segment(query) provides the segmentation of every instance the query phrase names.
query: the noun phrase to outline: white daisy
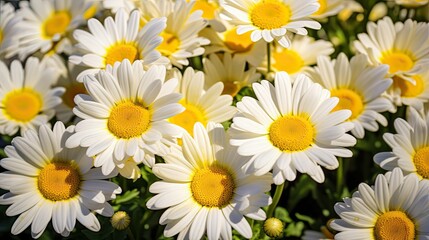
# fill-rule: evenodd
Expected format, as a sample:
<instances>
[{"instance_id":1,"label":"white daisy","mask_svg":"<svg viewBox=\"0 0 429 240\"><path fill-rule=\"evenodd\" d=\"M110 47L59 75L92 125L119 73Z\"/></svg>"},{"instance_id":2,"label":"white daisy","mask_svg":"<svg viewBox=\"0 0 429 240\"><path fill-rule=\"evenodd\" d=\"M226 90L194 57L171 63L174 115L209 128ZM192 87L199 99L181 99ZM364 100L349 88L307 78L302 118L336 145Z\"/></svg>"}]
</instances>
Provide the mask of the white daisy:
<instances>
[{"instance_id":1,"label":"white daisy","mask_svg":"<svg viewBox=\"0 0 429 240\"><path fill-rule=\"evenodd\" d=\"M357 51L367 55L373 65L385 64L389 65L389 77L395 77L397 81L408 81L415 86L415 81L412 77L417 74L421 73L429 63L429 41L426 40L429 38L429 27L428 23L418 23L410 19L403 23L398 21L395 25L389 17L386 17L376 23L371 22L367 24L367 30L368 34L362 33L358 35L359 40L354 42ZM393 84L391 89L388 93L392 98L395 103L398 102L395 98L399 98L400 90L400 86L406 84Z\"/></svg>"},{"instance_id":2,"label":"white daisy","mask_svg":"<svg viewBox=\"0 0 429 240\"><path fill-rule=\"evenodd\" d=\"M260 79L260 74L256 72L256 68L250 66L247 71L245 71L246 61L242 58L236 55L233 57L228 53L224 53L222 62L217 54L212 54L207 58L203 59L206 89L210 87L219 82L222 82L224 86L222 94L228 94L234 97L238 93L242 87L248 86L254 82Z\"/></svg>"},{"instance_id":3,"label":"white daisy","mask_svg":"<svg viewBox=\"0 0 429 240\"><path fill-rule=\"evenodd\" d=\"M221 95L223 90L223 83L219 82L210 87L205 92L204 88L205 82L204 77L204 73L199 71L195 72L190 66L184 72L183 77L179 74L178 78L181 79L178 90L183 96L180 102L185 109L183 112L173 117L169 118L169 122L173 123L181 127L185 131L192 135L195 123L199 122L206 126L208 122L221 123L231 119L236 112L236 108L232 104L233 98L229 95Z\"/></svg>"},{"instance_id":4,"label":"white daisy","mask_svg":"<svg viewBox=\"0 0 429 240\"><path fill-rule=\"evenodd\" d=\"M140 0L104 0L102 1L104 9L109 9L113 12L111 13L117 13L122 7L127 13L131 13L132 10L136 8L136 3L137 5Z\"/></svg>"},{"instance_id":5,"label":"white daisy","mask_svg":"<svg viewBox=\"0 0 429 240\"><path fill-rule=\"evenodd\" d=\"M364 12L364 10L362 6L357 2L354 0L344 0L344 8L339 12L337 17L342 21L347 21L353 13L358 12L356 13L360 13Z\"/></svg>"},{"instance_id":6,"label":"white daisy","mask_svg":"<svg viewBox=\"0 0 429 240\"><path fill-rule=\"evenodd\" d=\"M211 28L206 28L201 31L200 35L205 37L210 40L210 44L205 47L205 54L210 54L220 52L225 52L233 54L234 56L241 57L251 65L256 67L260 65L264 58L266 54L266 46L263 41L253 42L250 37L251 33L247 32L241 35L237 34L237 27L225 23L226 30L222 32L218 32Z\"/></svg>"},{"instance_id":7,"label":"white daisy","mask_svg":"<svg viewBox=\"0 0 429 240\"><path fill-rule=\"evenodd\" d=\"M426 136L429 134L429 113L421 114L417 112L414 108L409 108L409 112L407 121L400 118L395 119L394 125L397 133L396 134L388 133L383 134L383 138L388 145L392 148L392 152L383 152L379 153L374 156L374 161L384 169L391 170L396 167L401 168L404 174L415 173L421 178L425 179L429 179L429 163L427 160L429 157L429 141Z\"/></svg>"},{"instance_id":8,"label":"white daisy","mask_svg":"<svg viewBox=\"0 0 429 240\"><path fill-rule=\"evenodd\" d=\"M223 22L220 17L220 14L222 9L220 5L220 0L195 0L195 2L191 11L191 13L195 11L200 10L202 11L202 17L206 20L208 21L210 27L215 30L219 32L222 32L226 30L225 26Z\"/></svg>"},{"instance_id":9,"label":"white daisy","mask_svg":"<svg viewBox=\"0 0 429 240\"><path fill-rule=\"evenodd\" d=\"M330 98L330 92L312 81L304 75L299 75L292 86L290 78L285 72L278 72L275 76L275 87L266 80L252 85L258 100L251 97L243 97L242 101L237 103L238 113L234 118L230 129L231 137L231 144L237 146L239 154L252 157L244 167L248 173L253 172L257 175L265 174L273 169L274 184L281 185L285 180L292 181L296 178L296 172L307 173L318 182L323 182L325 178L321 166L331 170L338 167L338 161L336 156L345 157L352 157L352 151L342 147L353 146L357 140L346 132L353 128L353 123L345 122L351 115L351 110L342 110L331 112L339 102L338 98Z\"/></svg>"},{"instance_id":10,"label":"white daisy","mask_svg":"<svg viewBox=\"0 0 429 240\"><path fill-rule=\"evenodd\" d=\"M23 137L13 138L12 146L8 146L4 149L8 157L1 160L0 165L8 171L0 173L0 188L10 191L0 197L0 205L11 205L6 211L6 215L11 216L19 215L12 227L11 232L15 235L21 233L31 224L31 233L33 238L38 238L43 233L51 219L54 231L66 237L74 229L76 220L92 231L100 231L100 223L92 211L105 216L112 216L113 210L107 201L115 198L121 191L120 187L109 181L102 181L113 176L104 176L99 169L92 168L92 159L86 156L84 148L66 149L63 142L73 133L73 126L66 129L63 123L57 121L52 130L46 125L42 125L38 131L31 129L25 132Z\"/></svg>"},{"instance_id":11,"label":"white daisy","mask_svg":"<svg viewBox=\"0 0 429 240\"><path fill-rule=\"evenodd\" d=\"M324 40L317 40L317 41L313 38L306 36L296 36L291 38L291 45L288 49L281 46L277 46L272 49L271 56L271 69L274 71L286 71L293 79L298 74L307 72L311 69L310 66L316 64L318 56L327 56L331 55L334 51L332 43ZM267 61L264 61L263 67L266 73Z\"/></svg>"},{"instance_id":12,"label":"white daisy","mask_svg":"<svg viewBox=\"0 0 429 240\"><path fill-rule=\"evenodd\" d=\"M309 19L310 15L316 12L320 6L316 0L299 1L289 0L226 0L221 3L224 10L222 17L233 25L237 25L237 33L242 34L251 31L251 41L256 42L263 38L263 40L269 43L275 40L281 45L286 48L290 46L290 40L286 34L289 31L302 35L307 35L307 31L305 27L313 29L320 29L321 25L317 22Z\"/></svg>"},{"instance_id":13,"label":"white daisy","mask_svg":"<svg viewBox=\"0 0 429 240\"><path fill-rule=\"evenodd\" d=\"M388 66L382 65L375 67L370 65L365 55L361 54L352 58L350 62L344 53L341 53L335 61L330 61L329 57L318 57L318 66L308 73L314 81L320 84L331 92L331 97L339 97L339 104L332 110L349 109L352 113L348 120L355 125L351 132L356 138L363 138L365 134L365 129L374 132L378 130L378 123L386 127L389 121L380 113L394 109L392 103L382 95L389 87L392 83L391 79L385 77L387 74Z\"/></svg>"},{"instance_id":14,"label":"white daisy","mask_svg":"<svg viewBox=\"0 0 429 240\"><path fill-rule=\"evenodd\" d=\"M147 23L144 27L139 30L140 15L139 11L133 11L129 17L122 8L116 14L114 19L111 17L106 18L104 22L104 27L97 19L89 19L88 24L90 33L82 30L75 30L74 37L78 42L77 47L81 49L83 53L81 56L76 55L70 56L70 62L75 64L87 66L91 68L82 72L77 78L80 82L86 74L95 74L101 69L105 69L107 65L112 65L117 62L127 59L131 62L138 60L143 60L146 66L158 60L161 56L159 52L155 50L157 46L161 44L162 39L159 35L165 27L166 18L161 18L153 19Z\"/></svg>"},{"instance_id":15,"label":"white daisy","mask_svg":"<svg viewBox=\"0 0 429 240\"><path fill-rule=\"evenodd\" d=\"M237 154L236 148L229 145L225 131L220 124L208 124L208 131L198 122L194 129L194 139L188 133L184 134L182 148L173 152L165 157L165 163L155 164L152 172L162 180L152 184L148 190L156 195L147 201L147 207L152 210L167 209L160 218L160 224L165 225L164 236L169 237L179 234L177 239L201 239L205 233L209 239L232 239L231 227L246 238L252 238L252 229L245 217L261 221L266 218L266 213L260 208L271 204L271 197L265 194L270 188L272 180L271 174L266 174L259 176L244 173L241 167L246 158Z\"/></svg>"},{"instance_id":16,"label":"white daisy","mask_svg":"<svg viewBox=\"0 0 429 240\"><path fill-rule=\"evenodd\" d=\"M20 34L20 30L18 26L19 21L21 21L21 18L16 16L14 6L10 3L0 2L0 59L9 58L13 56L18 53L19 47L19 40L18 35Z\"/></svg>"},{"instance_id":17,"label":"white daisy","mask_svg":"<svg viewBox=\"0 0 429 240\"><path fill-rule=\"evenodd\" d=\"M183 111L183 107L178 102L182 95L173 92L178 80L170 80L164 84L166 69L162 66L153 65L148 71L143 71L143 63L136 61L132 64L126 59L120 63L116 63L112 68L109 64L107 71L101 71L96 75L87 75L84 79L84 84L89 95L76 95L75 100L76 106L72 111L83 120L78 123L75 129L76 133L67 140L66 147L73 147L79 146L88 147L87 155L95 158L94 166L102 168L103 174L109 174L117 168L122 168L128 158L132 157L136 163L143 163L150 167L155 163L155 154L163 156L168 150L168 144L172 142L171 138L180 136L180 129L165 120Z\"/></svg>"},{"instance_id":18,"label":"white daisy","mask_svg":"<svg viewBox=\"0 0 429 240\"><path fill-rule=\"evenodd\" d=\"M316 12L311 15L312 18L321 19L319 18L324 18L338 14L345 6L345 0L317 0L320 6Z\"/></svg>"},{"instance_id":19,"label":"white daisy","mask_svg":"<svg viewBox=\"0 0 429 240\"><path fill-rule=\"evenodd\" d=\"M207 23L202 17L202 10L192 11L195 1L187 2L184 0L142 0L142 6L143 22L156 17L167 17L167 26L161 34L163 41L157 48L159 52L170 60L172 65L179 67L190 65L189 64L188 58L201 55L204 53L204 48L201 46L209 44L208 39L198 36L199 31L206 27Z\"/></svg>"},{"instance_id":20,"label":"white daisy","mask_svg":"<svg viewBox=\"0 0 429 240\"><path fill-rule=\"evenodd\" d=\"M395 0L395 3L399 5L402 5L406 7L420 7L427 4L429 1L427 0Z\"/></svg>"},{"instance_id":21,"label":"white daisy","mask_svg":"<svg viewBox=\"0 0 429 240\"><path fill-rule=\"evenodd\" d=\"M29 3L21 1L20 8L18 15L24 20L20 22L20 57L24 58L39 50L43 53L53 50L58 53L64 52L70 55L71 51L71 32L85 22L83 15L89 5L85 4L85 0L30 0Z\"/></svg>"},{"instance_id":22,"label":"white daisy","mask_svg":"<svg viewBox=\"0 0 429 240\"><path fill-rule=\"evenodd\" d=\"M401 171L396 168L393 172L389 172L384 175L378 175L375 182L375 185L371 187L365 183L361 183L352 198L345 198L343 202L336 204L334 208L336 212L341 218L333 220L330 225L334 229L340 232L335 235L335 239L363 239L367 240L402 239L425 239L429 238L429 217L428 219L429 210L428 206L429 202L429 182L425 181L419 181L415 174L410 174L404 177Z\"/></svg>"},{"instance_id":23,"label":"white daisy","mask_svg":"<svg viewBox=\"0 0 429 240\"><path fill-rule=\"evenodd\" d=\"M48 122L55 115L54 107L61 103L61 96L66 89L59 87L52 88L53 83L57 81L58 75L54 68L46 68L44 64L41 64L37 58L30 57L27 61L24 69L20 61L14 60L11 64L10 71L4 63L0 60L0 76L2 76L0 87L0 134L13 135L20 129L22 135L27 129L35 127Z\"/></svg>"},{"instance_id":24,"label":"white daisy","mask_svg":"<svg viewBox=\"0 0 429 240\"><path fill-rule=\"evenodd\" d=\"M415 108L420 109L423 107L424 103L427 103L429 99L429 69L425 68L421 73L413 75L411 78L414 80L414 83L407 81L405 81L399 77L395 76L393 78L393 89L395 89L390 92L395 91L393 95L397 97L391 98L391 100L395 102L395 105L400 106L404 105L411 106Z\"/></svg>"}]
</instances>

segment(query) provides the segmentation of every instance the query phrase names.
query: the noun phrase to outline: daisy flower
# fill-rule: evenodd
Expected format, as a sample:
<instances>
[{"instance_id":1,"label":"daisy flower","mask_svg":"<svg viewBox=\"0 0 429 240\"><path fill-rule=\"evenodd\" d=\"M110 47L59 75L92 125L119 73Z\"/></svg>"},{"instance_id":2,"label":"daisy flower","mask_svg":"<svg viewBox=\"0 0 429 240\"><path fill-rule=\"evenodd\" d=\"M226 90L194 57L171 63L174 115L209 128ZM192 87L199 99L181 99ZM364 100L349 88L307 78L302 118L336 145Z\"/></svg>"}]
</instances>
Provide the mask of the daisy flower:
<instances>
[{"instance_id":1,"label":"daisy flower","mask_svg":"<svg viewBox=\"0 0 429 240\"><path fill-rule=\"evenodd\" d=\"M312 18L319 19L324 18L338 14L344 7L346 5L343 3L347 2L344 0L317 0L317 1L320 5L320 6L316 12L311 15Z\"/></svg>"},{"instance_id":2,"label":"daisy flower","mask_svg":"<svg viewBox=\"0 0 429 240\"><path fill-rule=\"evenodd\" d=\"M222 32L218 32L211 28L206 28L201 31L200 35L205 37L211 41L209 45L205 46L205 54L210 54L220 52L226 52L242 58L246 61L251 65L256 67L260 65L264 59L266 52L266 46L263 41L253 42L250 37L251 33L247 32L241 35L237 34L237 27L226 23L225 22L226 30Z\"/></svg>"},{"instance_id":3,"label":"daisy flower","mask_svg":"<svg viewBox=\"0 0 429 240\"><path fill-rule=\"evenodd\" d=\"M388 239L427 239L429 235L427 231L429 227L429 210L428 206L429 202L428 194L429 188L428 182L422 181L419 182L418 177L414 174L410 174L404 177L400 170L396 168L391 172L377 176L374 186L371 187L365 183L361 183L352 198L345 198L344 201L335 205L334 209L341 219L336 219L331 222L330 226L334 229L340 232L335 235L335 239L373 239L377 240Z\"/></svg>"},{"instance_id":4,"label":"daisy flower","mask_svg":"<svg viewBox=\"0 0 429 240\"><path fill-rule=\"evenodd\" d=\"M24 20L20 22L20 57L24 58L39 50L43 53L53 50L57 53L71 53L71 32L79 26L85 23L85 19L82 17L89 5L83 0L30 0L29 3L25 2L21 2L18 14Z\"/></svg>"},{"instance_id":5,"label":"daisy flower","mask_svg":"<svg viewBox=\"0 0 429 240\"><path fill-rule=\"evenodd\" d=\"M251 32L251 41L256 42L262 39L266 42L270 43L274 40L278 41L280 45L286 48L290 47L290 40L286 34L289 31L302 35L307 35L307 31L305 27L313 29L320 29L321 25L317 22L309 19L310 15L316 12L320 6L317 0L298 1L288 0L226 0L221 3L224 10L222 17L233 25L237 25L237 33L240 35L247 32Z\"/></svg>"},{"instance_id":6,"label":"daisy flower","mask_svg":"<svg viewBox=\"0 0 429 240\"><path fill-rule=\"evenodd\" d=\"M394 125L397 133L396 134L388 133L383 134L383 138L388 145L392 148L392 152L385 152L377 153L374 157L374 161L384 169L391 170L396 167L399 167L405 173L403 174L416 173L421 179L429 179L429 166L427 160L429 156L429 141L426 136L429 134L429 113L421 114L417 112L414 108L409 108L409 112L407 121L400 118L395 119Z\"/></svg>"},{"instance_id":7,"label":"daisy flower","mask_svg":"<svg viewBox=\"0 0 429 240\"><path fill-rule=\"evenodd\" d=\"M15 9L11 3L0 2L0 59L5 58L9 58L13 56L18 53L19 47L19 40L18 35L20 34L20 30L18 26L19 21L21 21L21 18L16 16Z\"/></svg>"},{"instance_id":8,"label":"daisy flower","mask_svg":"<svg viewBox=\"0 0 429 240\"><path fill-rule=\"evenodd\" d=\"M260 83L256 83L252 85L258 100L245 96L237 105L239 112L234 118L230 129L231 137L231 144L238 147L238 153L245 156L253 156L244 167L248 173L253 172L257 175L265 174L273 169L274 184L281 185L285 180L292 181L296 178L296 172L306 173L319 183L324 181L324 175L321 166L331 170L337 168L339 163L336 157L352 157L352 151L342 147L353 146L357 140L346 132L353 128L353 124L345 121L351 116L351 110L340 110L332 112L340 100L334 97L330 99L330 92L312 81L304 75L299 75L292 86L290 78L285 72L278 72L275 76L275 87L268 81L264 80Z\"/></svg>"},{"instance_id":9,"label":"daisy flower","mask_svg":"<svg viewBox=\"0 0 429 240\"><path fill-rule=\"evenodd\" d=\"M398 5L402 5L406 7L420 7L427 4L429 1L427 0L395 0L395 3Z\"/></svg>"},{"instance_id":10,"label":"daisy flower","mask_svg":"<svg viewBox=\"0 0 429 240\"><path fill-rule=\"evenodd\" d=\"M31 224L31 234L34 239L40 237L51 220L54 231L66 237L74 229L76 220L91 231L100 231L100 224L93 211L107 217L113 214L113 208L106 202L116 197L121 191L120 187L109 181L102 181L114 176L104 176L99 169L92 168L92 159L86 156L84 148L69 149L64 147L64 141L73 133L73 126L66 129L63 123L57 121L52 130L47 125L43 125L36 131L32 129L26 131L22 137L17 137L12 140L12 145L5 148L6 157L0 161L0 165L8 171L0 173L0 188L10 191L0 197L0 205L10 205L6 211L6 215L11 216L19 215L11 229L12 234L16 235L22 232Z\"/></svg>"},{"instance_id":11,"label":"daisy flower","mask_svg":"<svg viewBox=\"0 0 429 240\"><path fill-rule=\"evenodd\" d=\"M165 67L154 65L147 71L143 71L143 63L136 61L131 65L127 59L105 70L101 71L96 75L87 75L84 79L84 84L89 95L76 95L75 100L76 106L72 111L83 120L76 124L75 133L67 140L66 146L71 148L79 146L88 147L86 154L95 158L94 163L95 167L102 167L103 174L108 174L118 168L123 168L126 160L131 157L138 163L144 163L151 168L155 162L155 154L163 156L168 150L168 144L173 142L172 138L180 136L180 129L165 120L183 111L183 107L178 102L182 95L173 92L177 84L177 80L170 80L164 84L166 71Z\"/></svg>"},{"instance_id":12,"label":"daisy flower","mask_svg":"<svg viewBox=\"0 0 429 240\"><path fill-rule=\"evenodd\" d=\"M207 26L207 22L202 17L202 10L192 11L195 1L186 2L185 0L142 0L142 7L143 21L157 17L167 17L167 26L161 34L163 41L157 48L159 52L170 60L171 64L180 68L189 65L188 58L201 55L204 53L204 48L201 46L209 44L208 39L198 36L199 31Z\"/></svg>"},{"instance_id":13,"label":"daisy flower","mask_svg":"<svg viewBox=\"0 0 429 240\"><path fill-rule=\"evenodd\" d=\"M291 45L288 49L281 46L277 46L272 50L271 57L271 69L276 72L277 71L286 71L293 79L298 74L307 72L311 69L310 66L316 64L318 56L328 56L334 52L334 49L332 43L324 40L317 40L317 41L313 38L306 36L296 36L291 38ZM263 64L263 68L267 69L267 60Z\"/></svg>"},{"instance_id":14,"label":"daisy flower","mask_svg":"<svg viewBox=\"0 0 429 240\"><path fill-rule=\"evenodd\" d=\"M104 0L102 1L104 9L110 9L112 13L116 13L122 8L128 13L129 13L134 9L136 8L136 4L141 0Z\"/></svg>"},{"instance_id":15,"label":"daisy flower","mask_svg":"<svg viewBox=\"0 0 429 240\"><path fill-rule=\"evenodd\" d=\"M104 22L104 27L97 19L91 19L87 22L90 33L82 30L75 30L74 37L78 43L76 46L84 53L80 56L76 55L71 56L69 60L75 64L90 67L90 69L84 71L77 77L80 82L86 74L95 74L101 69L105 69L107 65L112 65L127 58L131 63L137 60L143 60L145 65L153 63L159 59L161 55L155 48L162 43L162 39L159 35L165 27L166 18L159 18L149 21L144 27L139 30L139 23L140 15L139 11L133 11L129 17L122 8L116 14L114 19L111 17L106 18Z\"/></svg>"},{"instance_id":16,"label":"daisy flower","mask_svg":"<svg viewBox=\"0 0 429 240\"><path fill-rule=\"evenodd\" d=\"M194 130L194 139L188 134L184 133L182 149L173 152L165 157L165 163L155 164L152 170L155 175L162 180L150 185L149 192L157 194L146 203L148 208L154 210L167 209L160 218L160 224L165 225L164 236L171 237L178 234L178 239L201 239L205 233L209 239L232 239L231 227L246 238L252 238L252 228L245 217L261 221L266 218L266 213L260 208L271 204L271 197L265 194L270 188L272 178L270 174L259 176L244 173L241 167L245 160L243 156L238 155L235 147L230 146L224 128L219 124L210 123L207 131L201 123L196 123Z\"/></svg>"},{"instance_id":17,"label":"daisy flower","mask_svg":"<svg viewBox=\"0 0 429 240\"><path fill-rule=\"evenodd\" d=\"M220 5L220 0L195 0L195 2L191 11L191 13L195 11L200 10L202 11L202 17L206 20L207 20L210 27L218 32L222 32L226 30L225 26L220 16L221 11L222 9Z\"/></svg>"},{"instance_id":18,"label":"daisy flower","mask_svg":"<svg viewBox=\"0 0 429 240\"><path fill-rule=\"evenodd\" d=\"M414 80L414 83L408 81L404 81L403 79L397 77L393 77L393 89L390 91L395 97L390 96L391 100L395 103L396 106L400 106L404 105L411 106L418 109L422 109L423 105L428 102L429 98L429 69L425 68L421 73L413 75L411 78Z\"/></svg>"},{"instance_id":19,"label":"daisy flower","mask_svg":"<svg viewBox=\"0 0 429 240\"><path fill-rule=\"evenodd\" d=\"M359 40L355 41L355 46L358 52L362 53L367 55L373 65L385 64L389 65L389 77L394 77L396 81L408 81L415 86L415 81L412 77L417 74L421 73L429 63L429 43L427 40L429 37L429 25L426 23L418 23L410 19L404 22L406 23L398 22L395 25L389 17L385 17L376 24L372 22L368 23L367 28L368 34L362 33L357 36ZM395 100L400 92L400 84L393 84L392 88L389 92L395 102Z\"/></svg>"},{"instance_id":20,"label":"daisy flower","mask_svg":"<svg viewBox=\"0 0 429 240\"><path fill-rule=\"evenodd\" d=\"M360 13L364 12L364 10L362 6L357 2L354 0L344 0L343 2L344 6L342 10L338 13L338 19L345 22L346 21L351 17L353 13Z\"/></svg>"},{"instance_id":21,"label":"daisy flower","mask_svg":"<svg viewBox=\"0 0 429 240\"><path fill-rule=\"evenodd\" d=\"M215 84L205 91L204 88L205 82L204 77L204 73L199 71L195 72L192 68L188 67L184 72L183 77L179 74L178 78L181 79L178 90L183 96L180 102L185 109L183 112L168 119L170 122L179 126L185 131L192 135L195 123L199 122L206 126L209 121L216 123L221 123L231 119L236 112L236 108L232 104L233 99L231 95L221 95L223 90L223 83L219 82Z\"/></svg>"},{"instance_id":22,"label":"daisy flower","mask_svg":"<svg viewBox=\"0 0 429 240\"><path fill-rule=\"evenodd\" d=\"M222 82L224 86L222 94L228 94L233 97L239 92L242 87L248 86L254 82L260 79L260 74L256 72L256 68L250 66L248 70L245 72L246 62L243 58L236 55L233 57L228 53L224 53L222 62L217 54L211 54L208 58L204 58L203 61L205 77L205 82L206 88L210 87L219 82Z\"/></svg>"},{"instance_id":23,"label":"daisy flower","mask_svg":"<svg viewBox=\"0 0 429 240\"><path fill-rule=\"evenodd\" d=\"M369 64L366 56L361 54L352 58L350 62L344 53L340 53L338 57L335 61L330 61L329 57L318 57L318 64L313 71L309 72L311 78L316 82L320 84L331 92L331 96L339 98L339 104L332 110L349 109L352 113L348 120L355 125L351 132L355 137L362 139L365 134L365 129L374 132L378 130L378 123L386 127L389 121L380 113L394 109L392 103L382 95L389 87L392 83L391 79L385 77L388 70L388 66L382 65L376 67Z\"/></svg>"},{"instance_id":24,"label":"daisy flower","mask_svg":"<svg viewBox=\"0 0 429 240\"><path fill-rule=\"evenodd\" d=\"M61 103L61 96L66 89L59 87L52 88L53 83L57 80L58 75L54 68L46 68L44 64L41 64L37 58L30 57L27 61L24 69L20 61L15 60L11 63L10 72L4 62L0 61L0 75L2 79L0 86L0 134L13 135L20 129L21 135L27 130L48 122L55 115L54 107Z\"/></svg>"}]
</instances>

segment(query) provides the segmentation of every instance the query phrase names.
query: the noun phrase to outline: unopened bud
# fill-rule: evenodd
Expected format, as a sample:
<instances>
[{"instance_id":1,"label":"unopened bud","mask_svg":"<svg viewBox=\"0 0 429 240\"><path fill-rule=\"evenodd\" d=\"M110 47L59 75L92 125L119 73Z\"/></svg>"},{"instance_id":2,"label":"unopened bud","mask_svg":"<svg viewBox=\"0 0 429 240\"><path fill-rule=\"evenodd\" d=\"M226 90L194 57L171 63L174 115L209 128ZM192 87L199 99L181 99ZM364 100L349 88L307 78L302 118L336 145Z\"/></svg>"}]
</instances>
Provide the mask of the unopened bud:
<instances>
[{"instance_id":1,"label":"unopened bud","mask_svg":"<svg viewBox=\"0 0 429 240\"><path fill-rule=\"evenodd\" d=\"M284 226L281 220L273 217L271 218L270 218L265 221L263 226L265 234L270 237L273 238L277 238L281 236L283 232Z\"/></svg>"},{"instance_id":2,"label":"unopened bud","mask_svg":"<svg viewBox=\"0 0 429 240\"><path fill-rule=\"evenodd\" d=\"M114 228L118 230L123 230L127 228L129 226L130 222L130 218L128 214L126 212L122 211L115 212L111 219L111 223L113 227Z\"/></svg>"}]
</instances>

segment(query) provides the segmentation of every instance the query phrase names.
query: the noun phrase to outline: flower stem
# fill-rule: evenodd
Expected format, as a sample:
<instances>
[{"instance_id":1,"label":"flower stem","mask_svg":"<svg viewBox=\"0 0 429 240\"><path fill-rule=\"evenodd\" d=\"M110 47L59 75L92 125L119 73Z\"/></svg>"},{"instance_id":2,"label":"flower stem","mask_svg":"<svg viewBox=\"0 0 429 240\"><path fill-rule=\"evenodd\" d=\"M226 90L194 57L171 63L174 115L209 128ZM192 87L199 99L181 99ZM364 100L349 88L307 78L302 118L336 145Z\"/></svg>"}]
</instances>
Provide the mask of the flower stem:
<instances>
[{"instance_id":1,"label":"flower stem","mask_svg":"<svg viewBox=\"0 0 429 240\"><path fill-rule=\"evenodd\" d=\"M338 158L339 164L339 166L337 172L337 180L336 191L339 196L341 196L342 192L343 185L344 173L344 163L342 158L340 157Z\"/></svg>"},{"instance_id":2,"label":"flower stem","mask_svg":"<svg viewBox=\"0 0 429 240\"><path fill-rule=\"evenodd\" d=\"M133 240L135 240L135 238L130 228L131 227L127 227L126 232L128 236L128 239Z\"/></svg>"},{"instance_id":3,"label":"flower stem","mask_svg":"<svg viewBox=\"0 0 429 240\"><path fill-rule=\"evenodd\" d=\"M273 199L273 201L271 205L269 207L267 213L267 219L273 216L274 211L282 195L283 190L285 185L285 183L281 183L283 184L277 186L276 189Z\"/></svg>"}]
</instances>

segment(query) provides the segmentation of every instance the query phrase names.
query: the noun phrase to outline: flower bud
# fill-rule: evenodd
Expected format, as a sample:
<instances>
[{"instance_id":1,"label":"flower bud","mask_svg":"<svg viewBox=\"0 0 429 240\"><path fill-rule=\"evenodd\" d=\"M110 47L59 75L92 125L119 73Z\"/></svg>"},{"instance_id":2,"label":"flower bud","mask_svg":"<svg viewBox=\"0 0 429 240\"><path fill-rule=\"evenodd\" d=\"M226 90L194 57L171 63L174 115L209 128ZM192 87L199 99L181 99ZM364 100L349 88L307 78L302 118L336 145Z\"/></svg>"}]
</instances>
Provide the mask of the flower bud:
<instances>
[{"instance_id":1,"label":"flower bud","mask_svg":"<svg viewBox=\"0 0 429 240\"><path fill-rule=\"evenodd\" d=\"M284 226L281 220L277 219L278 218L271 217L264 222L263 228L266 235L272 238L276 238L281 236L283 232Z\"/></svg>"},{"instance_id":2,"label":"flower bud","mask_svg":"<svg viewBox=\"0 0 429 240\"><path fill-rule=\"evenodd\" d=\"M130 222L130 218L128 214L126 212L122 211L115 212L111 219L111 223L113 227L114 228L118 230L123 230L127 228L129 226Z\"/></svg>"}]
</instances>

